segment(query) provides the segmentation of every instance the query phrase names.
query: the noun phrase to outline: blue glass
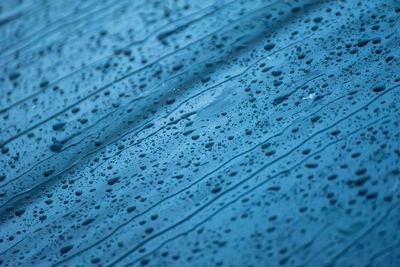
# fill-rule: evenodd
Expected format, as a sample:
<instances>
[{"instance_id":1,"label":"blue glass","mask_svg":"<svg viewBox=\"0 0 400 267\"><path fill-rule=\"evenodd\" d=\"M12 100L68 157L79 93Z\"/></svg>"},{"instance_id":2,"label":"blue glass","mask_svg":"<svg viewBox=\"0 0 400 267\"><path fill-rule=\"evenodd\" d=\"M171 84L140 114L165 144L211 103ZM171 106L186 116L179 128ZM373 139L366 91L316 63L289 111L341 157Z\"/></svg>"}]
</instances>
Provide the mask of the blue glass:
<instances>
[{"instance_id":1,"label":"blue glass","mask_svg":"<svg viewBox=\"0 0 400 267\"><path fill-rule=\"evenodd\" d=\"M0 266L373 266L400 266L400 93L399 30L400 2L377 0L356 1L186 0L101 0L60 1L6 0L0 4Z\"/></svg>"}]
</instances>

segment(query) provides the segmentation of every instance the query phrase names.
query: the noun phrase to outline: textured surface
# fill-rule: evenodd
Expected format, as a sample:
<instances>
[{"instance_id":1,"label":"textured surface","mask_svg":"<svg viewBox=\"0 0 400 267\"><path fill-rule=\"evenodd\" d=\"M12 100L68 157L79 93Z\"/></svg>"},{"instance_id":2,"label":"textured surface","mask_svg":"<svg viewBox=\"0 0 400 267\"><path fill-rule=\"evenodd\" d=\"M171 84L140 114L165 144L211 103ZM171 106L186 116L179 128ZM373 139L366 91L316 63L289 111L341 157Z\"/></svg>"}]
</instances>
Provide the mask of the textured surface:
<instances>
[{"instance_id":1,"label":"textured surface","mask_svg":"<svg viewBox=\"0 0 400 267\"><path fill-rule=\"evenodd\" d=\"M88 266L92 265L207 266L400 266L400 61L400 3L396 1L277 1L259 0L237 1L186 0L147 1L105 0L59 1L7 0L0 3L0 260L1 266Z\"/></svg>"}]
</instances>

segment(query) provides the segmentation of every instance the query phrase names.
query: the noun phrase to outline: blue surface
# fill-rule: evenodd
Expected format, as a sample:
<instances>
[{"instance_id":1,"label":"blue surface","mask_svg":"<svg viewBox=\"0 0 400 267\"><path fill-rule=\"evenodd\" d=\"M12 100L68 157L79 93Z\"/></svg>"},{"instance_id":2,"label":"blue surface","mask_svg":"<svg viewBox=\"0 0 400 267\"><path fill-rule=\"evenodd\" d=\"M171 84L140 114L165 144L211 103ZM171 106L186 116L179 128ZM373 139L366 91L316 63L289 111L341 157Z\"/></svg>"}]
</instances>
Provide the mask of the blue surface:
<instances>
[{"instance_id":1,"label":"blue surface","mask_svg":"<svg viewBox=\"0 0 400 267\"><path fill-rule=\"evenodd\" d=\"M303 266L400 266L400 38L399 29L400 3L396 1L269 1L259 0L237 1L186 0L146 1L107 0L56 1L6 0L0 4L0 266Z\"/></svg>"}]
</instances>

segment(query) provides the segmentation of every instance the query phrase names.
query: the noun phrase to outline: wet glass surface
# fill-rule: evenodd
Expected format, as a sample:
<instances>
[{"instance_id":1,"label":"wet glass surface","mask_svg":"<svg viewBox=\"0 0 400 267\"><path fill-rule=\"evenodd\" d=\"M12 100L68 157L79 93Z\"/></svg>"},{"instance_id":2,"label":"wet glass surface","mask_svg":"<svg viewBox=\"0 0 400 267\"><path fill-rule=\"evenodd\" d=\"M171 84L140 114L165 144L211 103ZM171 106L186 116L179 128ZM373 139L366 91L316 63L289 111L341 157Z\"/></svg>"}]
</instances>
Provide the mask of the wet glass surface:
<instances>
[{"instance_id":1,"label":"wet glass surface","mask_svg":"<svg viewBox=\"0 0 400 267\"><path fill-rule=\"evenodd\" d=\"M6 0L0 4L0 266L363 266L400 266L400 108L400 40L399 29L400 3L396 1L272 1L264 0L228 1L194 0L138 1L116 0L56 1Z\"/></svg>"}]
</instances>

